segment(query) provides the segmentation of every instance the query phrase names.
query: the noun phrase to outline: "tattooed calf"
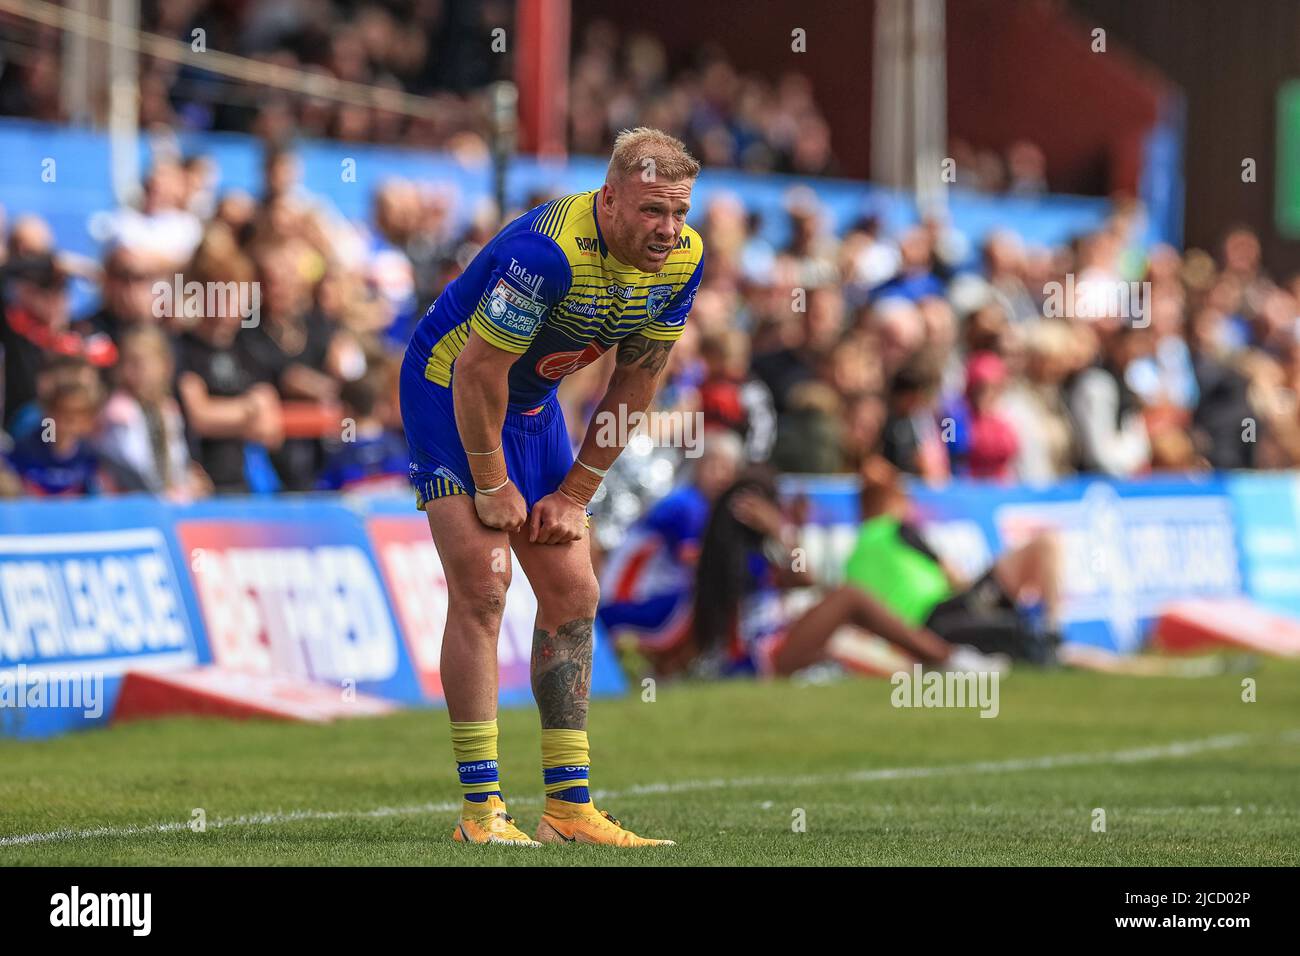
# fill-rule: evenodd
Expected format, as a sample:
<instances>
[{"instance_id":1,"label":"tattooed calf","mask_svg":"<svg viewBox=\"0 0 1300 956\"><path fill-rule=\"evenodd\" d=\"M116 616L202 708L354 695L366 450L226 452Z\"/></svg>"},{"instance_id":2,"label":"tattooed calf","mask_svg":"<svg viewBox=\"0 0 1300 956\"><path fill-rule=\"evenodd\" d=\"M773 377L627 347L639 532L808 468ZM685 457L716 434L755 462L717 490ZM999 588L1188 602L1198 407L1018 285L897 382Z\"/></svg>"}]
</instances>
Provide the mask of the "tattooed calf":
<instances>
[{"instance_id":1,"label":"tattooed calf","mask_svg":"<svg viewBox=\"0 0 1300 956\"><path fill-rule=\"evenodd\" d=\"M594 622L592 618L582 618L561 625L552 633L537 627L534 635L531 666L532 686L544 729L585 729L591 678L593 639L592 631Z\"/></svg>"}]
</instances>

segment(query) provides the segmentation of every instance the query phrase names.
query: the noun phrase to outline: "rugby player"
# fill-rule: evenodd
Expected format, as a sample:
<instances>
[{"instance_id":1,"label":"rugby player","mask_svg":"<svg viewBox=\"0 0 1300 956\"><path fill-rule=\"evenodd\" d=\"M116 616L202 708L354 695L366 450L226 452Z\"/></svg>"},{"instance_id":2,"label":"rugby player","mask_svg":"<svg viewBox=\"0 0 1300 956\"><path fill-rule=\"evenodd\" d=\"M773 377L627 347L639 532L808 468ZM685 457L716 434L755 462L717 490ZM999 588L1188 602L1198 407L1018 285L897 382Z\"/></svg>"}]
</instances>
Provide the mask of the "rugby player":
<instances>
[{"instance_id":1,"label":"rugby player","mask_svg":"<svg viewBox=\"0 0 1300 956\"><path fill-rule=\"evenodd\" d=\"M441 656L441 672L464 799L453 840L522 845L577 842L632 847L672 844L639 837L593 805L589 792L588 700L598 588L589 547L587 506L621 449L602 441L598 422L647 410L673 344L680 337L703 271L701 238L685 221L699 164L679 141L655 129L639 128L618 135L602 187L546 202L502 228L424 314L406 351L401 378L401 405L418 505L425 513L448 581L449 603ZM535 842L516 826L503 798L497 763L497 642L511 571L511 549L539 601L531 660L531 682L541 721L545 806ZM612 376L575 459L556 395L559 380L596 360L610 348L616 351Z\"/></svg>"}]
</instances>

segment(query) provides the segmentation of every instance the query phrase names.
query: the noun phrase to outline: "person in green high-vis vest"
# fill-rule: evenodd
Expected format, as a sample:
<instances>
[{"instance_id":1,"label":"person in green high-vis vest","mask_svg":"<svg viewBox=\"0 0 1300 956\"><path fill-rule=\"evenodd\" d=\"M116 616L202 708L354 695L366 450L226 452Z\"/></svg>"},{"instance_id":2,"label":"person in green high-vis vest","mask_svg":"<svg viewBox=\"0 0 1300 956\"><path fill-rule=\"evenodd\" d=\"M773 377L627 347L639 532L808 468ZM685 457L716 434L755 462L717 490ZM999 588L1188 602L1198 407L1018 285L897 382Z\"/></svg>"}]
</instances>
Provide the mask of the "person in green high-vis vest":
<instances>
[{"instance_id":1,"label":"person in green high-vis vest","mask_svg":"<svg viewBox=\"0 0 1300 956\"><path fill-rule=\"evenodd\" d=\"M1001 555L975 583L966 586L925 541L916 527L906 520L911 505L897 469L881 458L874 458L863 465L862 524L845 568L845 581L872 595L909 626L926 628L950 642L972 646L986 653L1004 653L1033 663L1051 663L1058 640L1059 591L1057 546L1053 535L1043 530L1024 544ZM1036 604L1041 612L1036 623L1026 611Z\"/></svg>"}]
</instances>

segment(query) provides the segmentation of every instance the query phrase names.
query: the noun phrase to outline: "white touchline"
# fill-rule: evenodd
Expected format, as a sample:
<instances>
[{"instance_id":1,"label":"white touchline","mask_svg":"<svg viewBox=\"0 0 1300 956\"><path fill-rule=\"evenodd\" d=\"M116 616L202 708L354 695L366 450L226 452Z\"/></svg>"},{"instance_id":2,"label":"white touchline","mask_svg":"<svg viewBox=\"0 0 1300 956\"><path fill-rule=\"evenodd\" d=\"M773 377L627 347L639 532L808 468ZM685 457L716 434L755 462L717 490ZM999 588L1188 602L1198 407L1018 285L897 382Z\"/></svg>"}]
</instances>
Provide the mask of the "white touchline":
<instances>
[{"instance_id":1,"label":"white touchline","mask_svg":"<svg viewBox=\"0 0 1300 956\"><path fill-rule=\"evenodd\" d=\"M966 774L992 774L1104 764L1124 764L1190 756L1209 751L1231 749L1266 740L1300 741L1300 728L1276 734L1232 734L1102 753L1063 754L928 767L881 768L832 774L778 777L718 778L638 785L618 790L594 790L593 799L608 800L647 795L767 786L820 785L928 778ZM339 819L378 818L454 812L460 808L461 801L394 807L381 807L365 810L302 810L259 813L207 821L209 829ZM0 836L0 847L101 838L118 838L190 830L190 821L149 824ZM521 795L510 799L511 805L540 804L540 799Z\"/></svg>"}]
</instances>

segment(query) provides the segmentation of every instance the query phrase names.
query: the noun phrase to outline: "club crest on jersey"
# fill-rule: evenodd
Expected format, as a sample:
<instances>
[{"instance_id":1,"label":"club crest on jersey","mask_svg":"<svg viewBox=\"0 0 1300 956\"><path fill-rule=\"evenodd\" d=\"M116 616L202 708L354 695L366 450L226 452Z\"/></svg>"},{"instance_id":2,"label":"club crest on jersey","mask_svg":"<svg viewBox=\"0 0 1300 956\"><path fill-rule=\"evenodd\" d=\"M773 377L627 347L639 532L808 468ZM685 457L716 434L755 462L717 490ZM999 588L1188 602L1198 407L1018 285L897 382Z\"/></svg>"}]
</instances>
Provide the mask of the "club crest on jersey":
<instances>
[{"instance_id":1,"label":"club crest on jersey","mask_svg":"<svg viewBox=\"0 0 1300 956\"><path fill-rule=\"evenodd\" d=\"M604 351L597 342L593 341L584 349L551 353L539 359L535 365L535 372L544 379L557 380L588 365L602 355Z\"/></svg>"},{"instance_id":2,"label":"club crest on jersey","mask_svg":"<svg viewBox=\"0 0 1300 956\"><path fill-rule=\"evenodd\" d=\"M540 323L545 309L544 303L540 301L533 301L513 287L506 279L501 278L490 294L485 305L485 311L492 321L503 328L524 335L531 335Z\"/></svg>"},{"instance_id":3,"label":"club crest on jersey","mask_svg":"<svg viewBox=\"0 0 1300 956\"><path fill-rule=\"evenodd\" d=\"M673 296L673 285L655 285L648 290L646 301L646 307L647 315L651 318L657 318Z\"/></svg>"}]
</instances>

